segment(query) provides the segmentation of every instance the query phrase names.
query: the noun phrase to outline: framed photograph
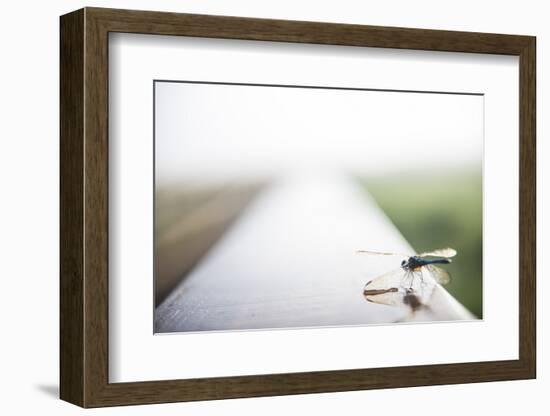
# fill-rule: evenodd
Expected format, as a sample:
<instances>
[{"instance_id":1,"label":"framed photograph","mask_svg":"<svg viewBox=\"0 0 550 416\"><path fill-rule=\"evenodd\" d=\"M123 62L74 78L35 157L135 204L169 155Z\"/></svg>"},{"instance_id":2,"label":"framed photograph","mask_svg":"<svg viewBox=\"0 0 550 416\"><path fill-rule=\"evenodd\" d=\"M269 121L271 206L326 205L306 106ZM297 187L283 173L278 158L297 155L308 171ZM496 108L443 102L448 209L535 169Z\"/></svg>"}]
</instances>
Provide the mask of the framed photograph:
<instances>
[{"instance_id":1,"label":"framed photograph","mask_svg":"<svg viewBox=\"0 0 550 416\"><path fill-rule=\"evenodd\" d=\"M61 306L61 399L85 407L91 407L523 379L536 377L535 288L536 209L535 172L535 37L523 36L91 8L61 16Z\"/></svg>"}]
</instances>

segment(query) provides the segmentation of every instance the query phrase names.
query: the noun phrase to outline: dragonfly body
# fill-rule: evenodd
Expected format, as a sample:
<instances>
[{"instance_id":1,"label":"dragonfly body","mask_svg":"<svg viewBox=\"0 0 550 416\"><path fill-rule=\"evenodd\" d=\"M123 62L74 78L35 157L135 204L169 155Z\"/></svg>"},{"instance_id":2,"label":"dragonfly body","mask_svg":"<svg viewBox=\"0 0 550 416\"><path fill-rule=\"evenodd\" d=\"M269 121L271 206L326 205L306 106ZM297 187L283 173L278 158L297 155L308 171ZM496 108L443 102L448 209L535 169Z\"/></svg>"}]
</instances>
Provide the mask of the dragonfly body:
<instances>
[{"instance_id":1,"label":"dragonfly body","mask_svg":"<svg viewBox=\"0 0 550 416\"><path fill-rule=\"evenodd\" d=\"M447 264L451 263L451 260L447 258L432 259L432 260L420 257L421 256L412 256L405 260L402 261L401 266L404 270L411 271L418 271L421 267L432 264Z\"/></svg>"}]
</instances>

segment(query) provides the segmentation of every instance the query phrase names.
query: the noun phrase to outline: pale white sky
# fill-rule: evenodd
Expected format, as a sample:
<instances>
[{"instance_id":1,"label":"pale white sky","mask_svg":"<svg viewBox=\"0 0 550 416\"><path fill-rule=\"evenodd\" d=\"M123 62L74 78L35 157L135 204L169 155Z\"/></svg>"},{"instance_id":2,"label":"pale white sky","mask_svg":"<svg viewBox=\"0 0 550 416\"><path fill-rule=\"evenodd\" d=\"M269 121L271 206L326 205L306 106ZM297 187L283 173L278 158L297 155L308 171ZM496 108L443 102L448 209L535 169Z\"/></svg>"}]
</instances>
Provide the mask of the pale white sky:
<instances>
[{"instance_id":1,"label":"pale white sky","mask_svg":"<svg viewBox=\"0 0 550 416\"><path fill-rule=\"evenodd\" d=\"M483 142L483 97L462 95L269 87L156 82L156 171L157 183L187 180L192 181L243 178L292 172L300 170L335 170L367 174L372 174L413 169L451 167L474 164L481 166Z\"/></svg>"}]
</instances>

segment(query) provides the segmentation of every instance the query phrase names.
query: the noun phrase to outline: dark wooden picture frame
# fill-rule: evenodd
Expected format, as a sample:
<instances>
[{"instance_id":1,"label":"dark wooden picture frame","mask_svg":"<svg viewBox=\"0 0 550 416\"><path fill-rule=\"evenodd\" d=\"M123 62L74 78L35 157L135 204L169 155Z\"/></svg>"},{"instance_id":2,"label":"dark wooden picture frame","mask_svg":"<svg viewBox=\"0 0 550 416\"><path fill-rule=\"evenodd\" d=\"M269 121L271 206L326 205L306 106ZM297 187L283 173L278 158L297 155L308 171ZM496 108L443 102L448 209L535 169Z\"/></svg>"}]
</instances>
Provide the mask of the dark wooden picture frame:
<instances>
[{"instance_id":1,"label":"dark wooden picture frame","mask_svg":"<svg viewBox=\"0 0 550 416\"><path fill-rule=\"evenodd\" d=\"M60 22L60 84L61 186L60 299L60 395L63 400L85 407L122 405L357 390L536 378L536 274L536 143L535 139L536 121L536 38L524 36L413 29L246 18L91 8L86 8L62 16ZM519 209L519 360L347 370L125 383L109 383L108 372L108 126L108 33L114 32L339 45L509 55L519 56L520 75L519 86L519 152L520 156Z\"/></svg>"}]
</instances>

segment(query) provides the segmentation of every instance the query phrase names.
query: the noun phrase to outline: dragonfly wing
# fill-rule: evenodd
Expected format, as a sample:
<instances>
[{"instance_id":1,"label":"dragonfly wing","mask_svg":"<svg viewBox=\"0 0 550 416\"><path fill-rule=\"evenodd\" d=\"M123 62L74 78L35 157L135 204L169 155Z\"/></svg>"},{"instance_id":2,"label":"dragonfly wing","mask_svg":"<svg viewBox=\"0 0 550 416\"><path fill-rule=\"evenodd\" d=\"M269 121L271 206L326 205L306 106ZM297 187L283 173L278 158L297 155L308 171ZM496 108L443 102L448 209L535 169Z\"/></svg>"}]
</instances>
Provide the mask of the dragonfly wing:
<instances>
[{"instance_id":1,"label":"dragonfly wing","mask_svg":"<svg viewBox=\"0 0 550 416\"><path fill-rule=\"evenodd\" d=\"M374 255L393 256L409 257L411 256L410 254L398 253L384 252L380 252L364 250L357 250L356 253L361 254Z\"/></svg>"},{"instance_id":2,"label":"dragonfly wing","mask_svg":"<svg viewBox=\"0 0 550 416\"><path fill-rule=\"evenodd\" d=\"M366 300L374 303L407 308L412 308L411 301L414 298L419 305L428 305L434 289L436 285L434 279L429 279L420 272L407 272L402 269L398 269L382 275L367 283L364 288L363 293Z\"/></svg>"},{"instance_id":3,"label":"dragonfly wing","mask_svg":"<svg viewBox=\"0 0 550 416\"><path fill-rule=\"evenodd\" d=\"M439 284L444 285L448 284L451 280L451 277L449 273L445 270L441 268L437 267L433 265L427 265L426 268L431 274L433 277Z\"/></svg>"},{"instance_id":4,"label":"dragonfly wing","mask_svg":"<svg viewBox=\"0 0 550 416\"><path fill-rule=\"evenodd\" d=\"M398 306L403 305L403 299L404 295L401 289L402 281L405 277L405 273L403 269L398 269L384 274L368 282L364 287L363 293L366 300L376 303L394 306Z\"/></svg>"},{"instance_id":5,"label":"dragonfly wing","mask_svg":"<svg viewBox=\"0 0 550 416\"><path fill-rule=\"evenodd\" d=\"M420 257L429 256L440 257L449 258L454 257L457 253L457 251L451 248L442 248L444 249L439 249L431 251L432 252L427 252L419 254Z\"/></svg>"}]
</instances>

